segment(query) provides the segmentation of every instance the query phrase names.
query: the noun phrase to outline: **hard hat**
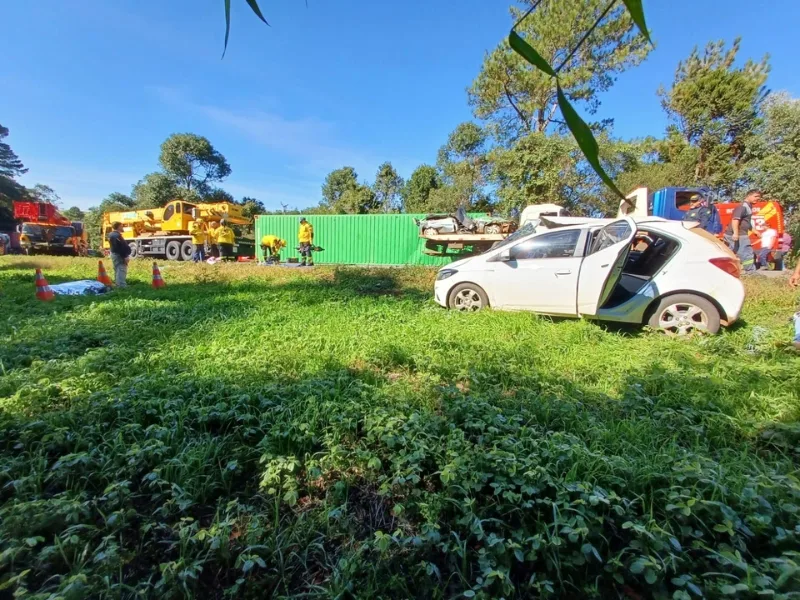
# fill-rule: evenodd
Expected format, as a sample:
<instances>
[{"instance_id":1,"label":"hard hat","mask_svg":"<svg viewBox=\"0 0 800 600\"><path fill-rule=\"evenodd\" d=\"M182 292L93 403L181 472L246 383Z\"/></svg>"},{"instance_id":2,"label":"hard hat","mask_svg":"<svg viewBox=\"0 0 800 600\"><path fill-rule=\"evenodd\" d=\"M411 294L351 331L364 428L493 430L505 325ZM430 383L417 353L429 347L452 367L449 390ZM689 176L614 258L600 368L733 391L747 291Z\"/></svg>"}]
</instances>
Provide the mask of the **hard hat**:
<instances>
[{"instance_id":1,"label":"hard hat","mask_svg":"<svg viewBox=\"0 0 800 600\"><path fill-rule=\"evenodd\" d=\"M220 225L226 225L227 223L226 219L221 219L220 221Z\"/></svg>"},{"instance_id":2,"label":"hard hat","mask_svg":"<svg viewBox=\"0 0 800 600\"><path fill-rule=\"evenodd\" d=\"M300 217L299 221L302 222L306 221L305 217Z\"/></svg>"}]
</instances>

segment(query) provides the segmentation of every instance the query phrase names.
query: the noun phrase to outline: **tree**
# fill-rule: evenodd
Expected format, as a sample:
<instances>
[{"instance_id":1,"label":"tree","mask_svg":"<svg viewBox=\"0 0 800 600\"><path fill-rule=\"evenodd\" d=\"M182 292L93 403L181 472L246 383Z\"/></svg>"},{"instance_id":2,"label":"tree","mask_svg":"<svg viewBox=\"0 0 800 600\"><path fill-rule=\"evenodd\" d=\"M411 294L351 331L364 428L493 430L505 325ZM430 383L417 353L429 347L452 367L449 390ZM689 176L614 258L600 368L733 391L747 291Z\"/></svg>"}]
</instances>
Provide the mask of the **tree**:
<instances>
[{"instance_id":1,"label":"tree","mask_svg":"<svg viewBox=\"0 0 800 600\"><path fill-rule=\"evenodd\" d=\"M235 202L233 195L221 188L215 187L209 189L199 201L210 203L227 203L234 204Z\"/></svg>"},{"instance_id":2,"label":"tree","mask_svg":"<svg viewBox=\"0 0 800 600\"><path fill-rule=\"evenodd\" d=\"M84 218L86 213L77 206L73 206L68 209L62 212L63 216L64 216L72 221L82 221Z\"/></svg>"},{"instance_id":3,"label":"tree","mask_svg":"<svg viewBox=\"0 0 800 600\"><path fill-rule=\"evenodd\" d=\"M785 93L769 96L764 107L764 116L765 122L753 149L755 158L753 175L756 185L764 190L767 196L779 199L784 206L794 211L800 206L800 99L794 98Z\"/></svg>"},{"instance_id":4,"label":"tree","mask_svg":"<svg viewBox=\"0 0 800 600\"><path fill-rule=\"evenodd\" d=\"M9 134L9 130L0 124L0 221L11 221L13 217L12 202L22 197L24 188L14 180L28 171L16 154L4 140Z\"/></svg>"},{"instance_id":5,"label":"tree","mask_svg":"<svg viewBox=\"0 0 800 600\"><path fill-rule=\"evenodd\" d=\"M689 57L678 65L673 84L669 91L659 90L663 106L671 121L668 137L679 139L696 151L696 161L692 181L684 182L707 185L731 196L735 189L744 185L750 145L755 142L755 135L761 124L761 107L767 93L764 86L770 67L766 56L758 64L749 59L742 67L736 67L735 63L741 40L737 38L728 50L722 41L708 43L701 55L696 46Z\"/></svg>"},{"instance_id":6,"label":"tree","mask_svg":"<svg viewBox=\"0 0 800 600\"><path fill-rule=\"evenodd\" d=\"M210 184L221 181L231 173L231 168L223 155L214 148L207 138L194 134L172 134L162 143L159 161L165 173L173 179L177 185L189 191L194 191L202 195L209 191Z\"/></svg>"},{"instance_id":7,"label":"tree","mask_svg":"<svg viewBox=\"0 0 800 600\"><path fill-rule=\"evenodd\" d=\"M479 208L488 203L484 189L488 172L488 162L486 154L487 132L473 122L467 122L458 125L448 138L447 142L439 151L437 164L441 172L443 181L449 186L453 188L453 192L448 193L449 198L455 197L456 201L454 208L462 206L468 209ZM441 199L442 191L437 194ZM451 204L449 200L445 204Z\"/></svg>"},{"instance_id":8,"label":"tree","mask_svg":"<svg viewBox=\"0 0 800 600\"><path fill-rule=\"evenodd\" d=\"M200 199L197 193L178 186L172 177L164 173L156 172L147 175L133 186L132 195L136 208L141 209L162 207L172 200L179 199L196 202Z\"/></svg>"},{"instance_id":9,"label":"tree","mask_svg":"<svg viewBox=\"0 0 800 600\"><path fill-rule=\"evenodd\" d=\"M579 202L584 178L578 167L582 157L573 138L559 135L548 135L543 132L529 134L517 140L510 148L498 147L490 153L491 172L490 179L496 187L496 192L501 208L506 211L521 210L529 204L542 203L555 203L574 210Z\"/></svg>"},{"instance_id":10,"label":"tree","mask_svg":"<svg viewBox=\"0 0 800 600\"><path fill-rule=\"evenodd\" d=\"M438 172L434 166L423 164L416 168L409 179L406 183L401 192L403 210L408 213L422 213L429 212L429 200L431 193L442 185Z\"/></svg>"},{"instance_id":11,"label":"tree","mask_svg":"<svg viewBox=\"0 0 800 600\"><path fill-rule=\"evenodd\" d=\"M114 192L101 201L99 205L88 209L83 218L84 226L89 236L89 243L92 248L99 249L102 241L101 232L101 228L103 220L103 213L108 212L126 211L134 208L134 200L130 197L122 193Z\"/></svg>"},{"instance_id":12,"label":"tree","mask_svg":"<svg viewBox=\"0 0 800 600\"><path fill-rule=\"evenodd\" d=\"M24 174L29 170L24 167L22 162L16 154L11 148L9 144L3 141L9 134L9 130L0 124L0 177L14 179Z\"/></svg>"},{"instance_id":13,"label":"tree","mask_svg":"<svg viewBox=\"0 0 800 600\"><path fill-rule=\"evenodd\" d=\"M342 197L349 190L355 190L358 186L358 175L353 167L343 167L330 172L325 178L325 182L322 185L322 201L320 205L334 212L347 212L343 210L340 210Z\"/></svg>"},{"instance_id":14,"label":"tree","mask_svg":"<svg viewBox=\"0 0 800 600\"><path fill-rule=\"evenodd\" d=\"M592 115L599 106L598 94L612 87L618 73L641 62L650 49L644 38L638 35L632 19L622 3L618 3L602 20L581 46L570 56L571 52L608 6L608 0L542 0L538 7L516 27L516 31L550 64L555 68L567 59L559 78L563 90L570 101L580 103ZM491 121L493 134L505 142L511 142L528 132L547 132L555 121L557 108L555 79L532 65L510 48L506 39L496 49L485 57L480 73L467 92L476 118ZM515 22L523 15L526 9L512 6L511 15Z\"/></svg>"},{"instance_id":15,"label":"tree","mask_svg":"<svg viewBox=\"0 0 800 600\"><path fill-rule=\"evenodd\" d=\"M389 212L399 210L400 206L400 193L404 184L403 180L388 160L379 166L373 188L376 203L380 211Z\"/></svg>"},{"instance_id":16,"label":"tree","mask_svg":"<svg viewBox=\"0 0 800 600\"><path fill-rule=\"evenodd\" d=\"M27 189L27 195L32 199L41 202L47 202L57 206L60 204L60 196L50 186L43 184L37 184L32 187Z\"/></svg>"},{"instance_id":17,"label":"tree","mask_svg":"<svg viewBox=\"0 0 800 600\"><path fill-rule=\"evenodd\" d=\"M243 231L250 234L254 233L255 229L255 217L260 214L267 214L268 212L265 206L261 201L251 197L243 197L239 203L242 207L242 215L251 220L251 224L247 226L242 227Z\"/></svg>"}]
</instances>

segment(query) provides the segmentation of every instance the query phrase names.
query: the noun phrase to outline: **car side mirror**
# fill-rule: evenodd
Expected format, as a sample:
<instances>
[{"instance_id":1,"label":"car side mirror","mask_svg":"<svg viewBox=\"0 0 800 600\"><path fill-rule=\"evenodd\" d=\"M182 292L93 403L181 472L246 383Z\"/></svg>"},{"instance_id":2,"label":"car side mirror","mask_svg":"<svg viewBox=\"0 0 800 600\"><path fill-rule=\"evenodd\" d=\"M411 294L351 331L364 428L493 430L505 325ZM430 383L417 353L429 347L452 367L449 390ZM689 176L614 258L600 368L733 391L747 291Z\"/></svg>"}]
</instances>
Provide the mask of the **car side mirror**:
<instances>
[{"instance_id":1,"label":"car side mirror","mask_svg":"<svg viewBox=\"0 0 800 600\"><path fill-rule=\"evenodd\" d=\"M503 262L509 262L512 260L511 257L510 248L509 250L508 248L503 250L496 256L496 260Z\"/></svg>"}]
</instances>

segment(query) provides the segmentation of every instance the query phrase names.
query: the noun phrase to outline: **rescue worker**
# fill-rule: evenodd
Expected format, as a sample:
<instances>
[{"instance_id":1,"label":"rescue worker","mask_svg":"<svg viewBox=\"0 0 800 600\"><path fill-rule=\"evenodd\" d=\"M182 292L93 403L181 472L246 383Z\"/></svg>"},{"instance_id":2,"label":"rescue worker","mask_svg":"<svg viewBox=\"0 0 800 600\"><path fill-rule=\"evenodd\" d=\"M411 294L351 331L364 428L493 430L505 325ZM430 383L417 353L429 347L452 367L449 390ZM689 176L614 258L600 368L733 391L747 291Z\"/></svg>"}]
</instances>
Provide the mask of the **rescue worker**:
<instances>
[{"instance_id":1,"label":"rescue worker","mask_svg":"<svg viewBox=\"0 0 800 600\"><path fill-rule=\"evenodd\" d=\"M222 260L228 261L233 259L233 247L235 243L235 233L228 225L226 219L221 219L219 228L216 231L216 237L219 248L219 253Z\"/></svg>"},{"instance_id":2,"label":"rescue worker","mask_svg":"<svg viewBox=\"0 0 800 600\"><path fill-rule=\"evenodd\" d=\"M108 240L110 247L110 253L115 274L115 285L119 288L126 287L127 269L132 251L128 243L123 236L123 225L119 222L114 222L111 226L112 231L108 234Z\"/></svg>"},{"instance_id":3,"label":"rescue worker","mask_svg":"<svg viewBox=\"0 0 800 600\"><path fill-rule=\"evenodd\" d=\"M777 251L774 254L775 269L780 271L784 270L784 259L787 254L791 253L793 245L793 241L792 236L787 232L785 232L779 239Z\"/></svg>"},{"instance_id":4,"label":"rescue worker","mask_svg":"<svg viewBox=\"0 0 800 600\"><path fill-rule=\"evenodd\" d=\"M749 190L745 196L743 203L733 211L731 222L725 232L724 237L726 243L737 256L741 263L743 271L747 273L755 271L755 255L749 237L749 233L752 229L753 204L761 201L762 197L760 190Z\"/></svg>"},{"instance_id":5,"label":"rescue worker","mask_svg":"<svg viewBox=\"0 0 800 600\"><path fill-rule=\"evenodd\" d=\"M264 255L264 259L266 263L271 263L278 264L280 261L280 250L286 246L286 241L281 239L277 236L270 234L262 237L261 242L261 248Z\"/></svg>"},{"instance_id":6,"label":"rescue worker","mask_svg":"<svg viewBox=\"0 0 800 600\"><path fill-rule=\"evenodd\" d=\"M794 330L795 332L793 340L793 345L796 350L800 351L800 312L798 312L793 315L792 319L794 324ZM800 285L800 261L798 261L794 271L790 278L789 282L791 287L796 288Z\"/></svg>"},{"instance_id":7,"label":"rescue worker","mask_svg":"<svg viewBox=\"0 0 800 600\"><path fill-rule=\"evenodd\" d=\"M303 217L301 217L298 233L299 250L301 255L301 261L300 266L313 266L313 258L312 253L314 233L313 230L313 226Z\"/></svg>"},{"instance_id":8,"label":"rescue worker","mask_svg":"<svg viewBox=\"0 0 800 600\"><path fill-rule=\"evenodd\" d=\"M218 242L217 239L217 235L219 227L219 223L215 221L210 224L210 228L207 233L207 240L209 247L209 253L212 258L217 259L220 257Z\"/></svg>"},{"instance_id":9,"label":"rescue worker","mask_svg":"<svg viewBox=\"0 0 800 600\"><path fill-rule=\"evenodd\" d=\"M683 221L695 221L699 223L701 228L711 233L711 222L713 215L713 210L703 196L699 194L693 194L689 200L689 208L684 216Z\"/></svg>"},{"instance_id":10,"label":"rescue worker","mask_svg":"<svg viewBox=\"0 0 800 600\"><path fill-rule=\"evenodd\" d=\"M205 248L206 238L207 238L206 233L202 226L202 223L198 221L192 221L189 232L192 240L193 250L192 259L195 263L204 261Z\"/></svg>"},{"instance_id":11,"label":"rescue worker","mask_svg":"<svg viewBox=\"0 0 800 600\"><path fill-rule=\"evenodd\" d=\"M765 230L760 233L759 249L757 253L756 267L760 269L768 269L769 267L768 259L771 252L776 249L776 243L778 239L778 232L773 228L768 226Z\"/></svg>"}]
</instances>

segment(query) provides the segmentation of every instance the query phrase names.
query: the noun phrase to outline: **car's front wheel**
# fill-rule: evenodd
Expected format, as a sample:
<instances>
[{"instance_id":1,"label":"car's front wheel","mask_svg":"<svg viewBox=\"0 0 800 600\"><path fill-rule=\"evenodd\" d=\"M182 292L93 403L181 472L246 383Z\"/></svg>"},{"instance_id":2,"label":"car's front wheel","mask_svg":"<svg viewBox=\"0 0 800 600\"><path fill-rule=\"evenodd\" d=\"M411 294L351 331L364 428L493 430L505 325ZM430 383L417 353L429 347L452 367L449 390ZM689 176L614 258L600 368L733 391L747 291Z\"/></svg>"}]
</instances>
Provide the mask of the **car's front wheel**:
<instances>
[{"instance_id":1,"label":"car's front wheel","mask_svg":"<svg viewBox=\"0 0 800 600\"><path fill-rule=\"evenodd\" d=\"M449 308L465 312L473 312L489 306L488 297L485 292L480 286L470 283L463 283L454 287L449 295L448 304Z\"/></svg>"},{"instance_id":2,"label":"car's front wheel","mask_svg":"<svg viewBox=\"0 0 800 600\"><path fill-rule=\"evenodd\" d=\"M691 294L676 294L661 299L648 320L648 324L651 328L659 330L671 335L681 336L690 335L694 333L704 333L715 334L719 331L721 323L721 317L718 309L707 299Z\"/></svg>"}]
</instances>

